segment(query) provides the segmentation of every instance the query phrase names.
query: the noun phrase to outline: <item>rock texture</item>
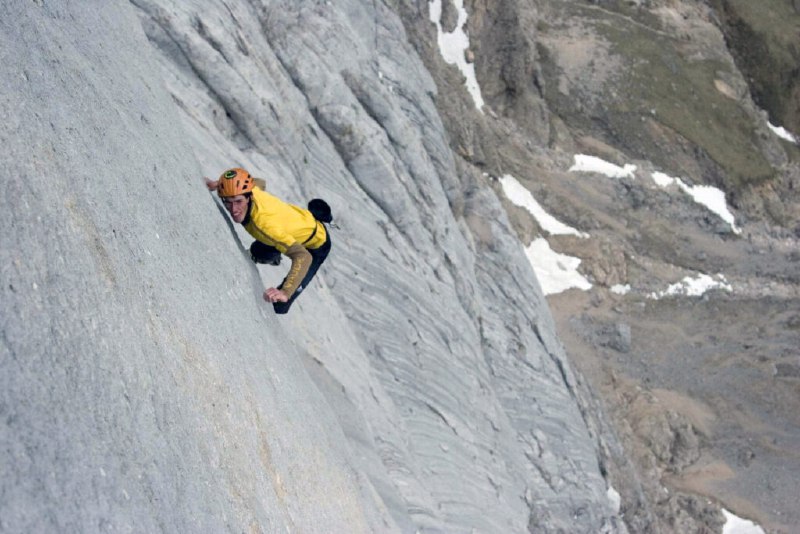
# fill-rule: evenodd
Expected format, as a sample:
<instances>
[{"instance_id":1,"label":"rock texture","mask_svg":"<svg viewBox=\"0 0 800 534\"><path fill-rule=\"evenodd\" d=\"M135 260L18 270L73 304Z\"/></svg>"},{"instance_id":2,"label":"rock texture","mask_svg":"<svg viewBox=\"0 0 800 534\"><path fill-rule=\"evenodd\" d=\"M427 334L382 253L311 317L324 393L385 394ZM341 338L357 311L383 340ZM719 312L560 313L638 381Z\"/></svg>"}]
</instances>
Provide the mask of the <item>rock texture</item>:
<instances>
[{"instance_id":1,"label":"rock texture","mask_svg":"<svg viewBox=\"0 0 800 534\"><path fill-rule=\"evenodd\" d=\"M2 361L0 531L389 532L626 532L608 496L601 448L616 443L565 356L544 298L498 198L479 173L456 161L436 105L437 87L410 42L398 13L382 2L193 2L136 0L86 3L7 2L2 5L2 162L9 173L3 195ZM287 317L275 317L260 298L262 288L280 280L282 270L252 265L243 249L249 242L204 189L201 177L240 164L266 179L270 190L299 205L315 195L330 201L340 227L333 231L334 250L321 275Z\"/></svg>"},{"instance_id":2,"label":"rock texture","mask_svg":"<svg viewBox=\"0 0 800 534\"><path fill-rule=\"evenodd\" d=\"M129 4L98 2L55 6L15 2L2 5L2 112L3 166L12 170L4 181L2 320L2 398L0 532L312 531L376 531L394 523L362 471L357 469L334 411L304 370L301 349L282 325L265 313L259 298L261 282L238 249L212 200L197 181L202 169L193 156L191 138L181 126L177 106L165 90L138 17Z\"/></svg>"},{"instance_id":3,"label":"rock texture","mask_svg":"<svg viewBox=\"0 0 800 534\"><path fill-rule=\"evenodd\" d=\"M797 42L800 31L800 2L785 0L770 1L759 4L737 0L715 0L712 4L716 9L721 29L725 34L728 45L741 71L748 79L753 98L763 109L767 110L774 123L784 125L793 132L800 131L800 73L796 67L800 62L800 47Z\"/></svg>"},{"instance_id":4,"label":"rock texture","mask_svg":"<svg viewBox=\"0 0 800 534\"><path fill-rule=\"evenodd\" d=\"M0 5L0 136L4 181L0 293L0 531L385 532L719 532L723 507L756 520L770 532L791 532L797 517L798 355L800 149L772 133L767 119L797 132L798 1L766 0L760 10L744 0L442 0L439 27L430 19L433 2L405 0L280 0L55 2L12 0ZM297 204L322 196L334 207L333 252L318 277L286 318L274 316L260 292L280 280L286 269L253 265L246 251L250 239L203 187L202 178L234 165L250 168L277 195ZM542 236L556 252L576 257L593 288L544 297L523 247ZM531 214L507 201L497 178L513 174L549 213L590 237L551 234ZM656 184L654 171L681 178L685 185L722 188L742 233L675 187ZM469 41L463 59L474 67L484 104L479 111L459 69L443 60L438 35L461 27ZM671 284L697 273L725 276L726 287L698 297L653 298ZM622 179L568 171L578 153L637 168Z\"/></svg>"},{"instance_id":5,"label":"rock texture","mask_svg":"<svg viewBox=\"0 0 800 534\"><path fill-rule=\"evenodd\" d=\"M566 349L607 404L636 472L614 462L613 450L608 449L612 479L618 466L625 521L633 531L675 532L716 530L723 518L712 510L721 504L757 519L768 529L790 533L797 504L790 486L796 476L793 446L797 433L792 370L798 339L785 310L797 308L798 156L797 146L784 142L768 130L767 118L792 130L788 113L775 110L761 95L759 85L793 103L791 89L778 89L775 79L791 80L791 57L798 48L796 7L790 1L757 5L745 2L649 1L502 2L493 10L483 2L467 3L470 50L487 105L476 113L457 70L442 65L420 4L400 3L405 23L445 98L438 102L454 148L467 168L479 168L491 177L511 173L526 185L547 211L591 237L551 236L524 210L506 202L506 209L524 245L543 235L557 252L580 258L580 271L596 284L588 295L570 291L550 298ZM654 170L682 177L691 184L720 186L744 227L743 238L737 237L730 225L700 206L653 183ZM682 278L699 273L726 273L733 291L709 293L700 299L679 297L663 304L648 297ZM637 164L637 172L622 180L567 172L577 152L598 156L619 165ZM647 399L654 389L669 397L643 412L629 404L633 391ZM771 65L770 76L759 76L743 62L742 51L749 51L751 65ZM667 451L691 442L686 460L675 463ZM743 410L757 413L766 426L739 415ZM754 31L734 32L733 21L744 21ZM618 284L631 290L623 296L609 290ZM515 108L513 102L526 102L526 113ZM749 390L745 403L738 401L741 390ZM764 443L758 453L747 444ZM524 60L513 54L524 49Z\"/></svg>"},{"instance_id":6,"label":"rock texture","mask_svg":"<svg viewBox=\"0 0 800 534\"><path fill-rule=\"evenodd\" d=\"M480 113L474 108L458 71L440 61L435 37L424 20L425 5L400 2L404 21L440 90L439 106L452 143L465 168L482 171L492 178L511 173L533 193L546 212L591 237L550 235L528 212L506 201L506 209L523 244L544 236L554 251L581 259L580 272L596 285L589 293L571 291L549 297L566 351L605 401L626 452L622 459L609 447L607 468L620 494L626 525L635 532L699 532L719 530L721 505L757 520L770 532L791 532L800 521L796 496L798 424L795 380L792 373L800 340L790 318L799 301L797 254L800 219L798 148L769 131L768 119L792 130L793 80L798 45L796 2L679 1L560 1L516 2L509 0L490 7L484 2L467 2L470 47L486 104ZM689 185L720 187L743 230L737 235L733 227L676 189L664 189L653 180L654 171L682 177ZM730 288L695 297L652 298L672 284L697 273L726 275ZM622 179L569 171L575 154L590 154L620 166L634 164L637 171ZM625 295L610 291L615 286L629 288Z\"/></svg>"}]
</instances>

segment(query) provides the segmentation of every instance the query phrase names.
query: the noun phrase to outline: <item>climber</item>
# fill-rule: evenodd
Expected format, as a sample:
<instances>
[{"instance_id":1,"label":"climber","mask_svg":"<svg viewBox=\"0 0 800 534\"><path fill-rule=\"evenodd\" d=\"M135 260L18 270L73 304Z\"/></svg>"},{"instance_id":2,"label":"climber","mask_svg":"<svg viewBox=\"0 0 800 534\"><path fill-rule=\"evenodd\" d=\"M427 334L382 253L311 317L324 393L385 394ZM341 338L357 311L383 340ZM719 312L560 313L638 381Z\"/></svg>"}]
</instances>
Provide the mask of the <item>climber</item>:
<instances>
[{"instance_id":1,"label":"climber","mask_svg":"<svg viewBox=\"0 0 800 534\"><path fill-rule=\"evenodd\" d=\"M267 288L262 297L271 304L278 315L287 313L293 302L308 285L327 256L331 247L329 232L324 223L332 220L329 205L320 199L314 199L309 204L309 209L304 209L281 200L263 190L265 186L263 180L254 178L243 168L234 168L224 172L217 181L205 178L206 185L210 191L216 191L234 221L241 224L256 239L249 248L253 262L279 265L283 253L292 260L289 272L279 286Z\"/></svg>"}]
</instances>

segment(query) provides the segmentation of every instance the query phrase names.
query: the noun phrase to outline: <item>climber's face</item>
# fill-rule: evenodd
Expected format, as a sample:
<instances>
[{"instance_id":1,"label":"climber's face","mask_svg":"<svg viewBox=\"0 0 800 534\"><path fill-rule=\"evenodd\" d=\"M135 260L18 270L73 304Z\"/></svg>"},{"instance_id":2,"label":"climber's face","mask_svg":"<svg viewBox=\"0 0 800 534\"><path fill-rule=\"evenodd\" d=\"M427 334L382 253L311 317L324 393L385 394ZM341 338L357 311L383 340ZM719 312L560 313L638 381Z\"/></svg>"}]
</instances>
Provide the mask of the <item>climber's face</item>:
<instances>
[{"instance_id":1,"label":"climber's face","mask_svg":"<svg viewBox=\"0 0 800 534\"><path fill-rule=\"evenodd\" d=\"M237 223L241 223L245 218L249 200L245 195L239 195L232 197L227 197L223 199L223 203L233 219Z\"/></svg>"}]
</instances>

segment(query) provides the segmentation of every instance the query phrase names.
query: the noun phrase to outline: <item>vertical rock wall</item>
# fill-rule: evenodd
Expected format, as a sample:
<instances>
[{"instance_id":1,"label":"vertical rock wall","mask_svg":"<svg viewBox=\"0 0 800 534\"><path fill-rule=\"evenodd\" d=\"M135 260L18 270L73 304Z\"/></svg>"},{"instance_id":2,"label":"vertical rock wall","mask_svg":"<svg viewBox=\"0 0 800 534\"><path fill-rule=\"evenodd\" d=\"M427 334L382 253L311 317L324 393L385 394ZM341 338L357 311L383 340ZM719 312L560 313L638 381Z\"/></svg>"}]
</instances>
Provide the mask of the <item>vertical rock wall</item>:
<instances>
[{"instance_id":1,"label":"vertical rock wall","mask_svg":"<svg viewBox=\"0 0 800 534\"><path fill-rule=\"evenodd\" d=\"M359 532L368 531L594 532L622 530L607 499L596 439L582 414L586 409L533 273L494 193L454 160L435 105L436 89L393 10L379 2L185 2L134 0L126 2L47 5L17 1L3 6L2 92L4 168L13 168L4 188L2 395L3 495L0 530L138 530ZM281 280L284 268L254 267L242 250L250 238L230 224L199 178L238 164L266 179L269 190L298 205L317 195L331 202L339 227L332 232L334 249L320 276L287 317L276 317L260 299L262 289Z\"/></svg>"}]
</instances>

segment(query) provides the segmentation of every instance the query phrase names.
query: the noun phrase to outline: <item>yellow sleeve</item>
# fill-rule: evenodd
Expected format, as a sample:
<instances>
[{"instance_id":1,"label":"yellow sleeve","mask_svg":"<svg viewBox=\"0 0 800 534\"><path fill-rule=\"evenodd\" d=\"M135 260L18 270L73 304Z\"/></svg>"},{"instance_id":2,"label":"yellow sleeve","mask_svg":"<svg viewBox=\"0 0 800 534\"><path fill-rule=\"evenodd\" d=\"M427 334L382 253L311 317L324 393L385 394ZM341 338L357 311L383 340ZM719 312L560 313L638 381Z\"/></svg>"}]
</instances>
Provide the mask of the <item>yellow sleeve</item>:
<instances>
[{"instance_id":1,"label":"yellow sleeve","mask_svg":"<svg viewBox=\"0 0 800 534\"><path fill-rule=\"evenodd\" d=\"M287 249L286 253L291 259L292 263L288 273L280 289L290 298L296 290L308 271L312 260L312 256L300 243L295 243Z\"/></svg>"}]
</instances>

